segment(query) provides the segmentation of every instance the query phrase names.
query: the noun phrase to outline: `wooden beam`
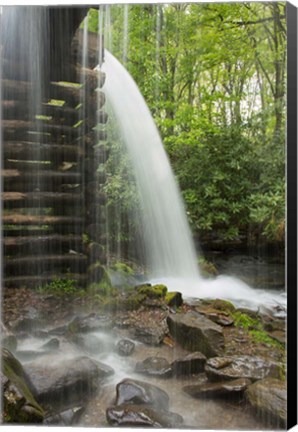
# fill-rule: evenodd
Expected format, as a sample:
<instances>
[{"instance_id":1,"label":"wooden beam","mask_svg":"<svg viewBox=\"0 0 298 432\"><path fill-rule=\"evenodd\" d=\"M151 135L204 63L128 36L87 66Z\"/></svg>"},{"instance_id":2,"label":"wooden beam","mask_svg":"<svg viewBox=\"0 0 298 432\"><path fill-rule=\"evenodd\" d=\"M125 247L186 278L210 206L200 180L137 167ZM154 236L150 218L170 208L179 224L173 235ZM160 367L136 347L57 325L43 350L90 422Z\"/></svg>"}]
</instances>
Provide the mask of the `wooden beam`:
<instances>
[{"instance_id":1,"label":"wooden beam","mask_svg":"<svg viewBox=\"0 0 298 432\"><path fill-rule=\"evenodd\" d=\"M81 194L76 193L42 192L30 192L26 193L16 192L2 192L2 202L4 209L41 207L50 207L60 205L66 206L71 205L75 206L75 205L79 206L83 203L83 198Z\"/></svg>"}]
</instances>

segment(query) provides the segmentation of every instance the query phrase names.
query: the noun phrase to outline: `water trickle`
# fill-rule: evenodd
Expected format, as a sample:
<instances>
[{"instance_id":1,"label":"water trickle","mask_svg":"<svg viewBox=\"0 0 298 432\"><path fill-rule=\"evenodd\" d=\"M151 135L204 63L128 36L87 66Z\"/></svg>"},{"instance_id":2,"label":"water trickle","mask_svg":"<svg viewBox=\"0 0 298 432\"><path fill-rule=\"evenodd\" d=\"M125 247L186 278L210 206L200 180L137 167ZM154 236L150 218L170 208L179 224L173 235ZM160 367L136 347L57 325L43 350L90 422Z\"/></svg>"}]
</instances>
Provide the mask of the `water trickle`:
<instances>
[{"instance_id":1,"label":"water trickle","mask_svg":"<svg viewBox=\"0 0 298 432\"><path fill-rule=\"evenodd\" d=\"M157 128L151 116L148 108L134 81L122 65L106 50L103 68L107 77L104 89L107 99L116 114L124 141L133 163L135 177L139 190L142 212L145 239L148 251L148 261L151 277L173 277L185 280L193 279L198 280L200 276L196 260L196 253L191 238L190 230L187 223L185 211L180 195L177 183L173 174Z\"/></svg>"}]
</instances>

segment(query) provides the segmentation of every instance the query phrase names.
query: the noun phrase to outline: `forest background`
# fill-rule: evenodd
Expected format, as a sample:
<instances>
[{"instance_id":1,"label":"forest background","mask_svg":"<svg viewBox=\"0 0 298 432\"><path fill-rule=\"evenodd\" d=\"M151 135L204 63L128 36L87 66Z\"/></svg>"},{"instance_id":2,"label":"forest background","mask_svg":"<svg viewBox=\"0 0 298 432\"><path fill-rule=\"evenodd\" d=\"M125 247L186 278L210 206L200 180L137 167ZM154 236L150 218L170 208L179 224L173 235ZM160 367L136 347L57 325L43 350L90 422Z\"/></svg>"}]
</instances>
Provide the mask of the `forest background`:
<instances>
[{"instance_id":1,"label":"forest background","mask_svg":"<svg viewBox=\"0 0 298 432\"><path fill-rule=\"evenodd\" d=\"M98 32L98 20L105 20L104 33L105 46L131 73L147 103L157 125L182 193L194 238L199 238L202 244L214 241L229 244L277 246L284 251L285 222L286 82L286 2L235 2L231 3L189 3L108 5L103 19L96 9L90 9L88 16L88 27L90 31ZM128 181L131 177L128 158L116 138L110 142L111 155L105 168L108 180L105 187L111 219L110 236L120 238L124 248L136 238L139 227L131 215L138 202L134 182Z\"/></svg>"}]
</instances>

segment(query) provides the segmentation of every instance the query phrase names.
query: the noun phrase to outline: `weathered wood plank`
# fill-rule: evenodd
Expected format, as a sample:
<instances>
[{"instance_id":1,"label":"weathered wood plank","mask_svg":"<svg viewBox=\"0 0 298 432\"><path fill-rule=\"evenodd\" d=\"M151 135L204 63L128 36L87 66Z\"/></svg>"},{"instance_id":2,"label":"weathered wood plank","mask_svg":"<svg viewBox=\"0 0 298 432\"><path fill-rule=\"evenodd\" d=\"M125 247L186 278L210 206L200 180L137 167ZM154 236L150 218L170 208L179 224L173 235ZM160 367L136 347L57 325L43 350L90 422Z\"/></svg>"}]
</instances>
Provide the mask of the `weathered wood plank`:
<instances>
[{"instance_id":1,"label":"weathered wood plank","mask_svg":"<svg viewBox=\"0 0 298 432\"><path fill-rule=\"evenodd\" d=\"M81 272L87 266L88 260L87 256L79 254L70 254L56 255L48 255L44 254L18 257L14 258L6 258L3 268L4 272L4 277L10 275L26 275L42 273L46 271L61 270L73 272Z\"/></svg>"},{"instance_id":2,"label":"weathered wood plank","mask_svg":"<svg viewBox=\"0 0 298 432\"><path fill-rule=\"evenodd\" d=\"M66 235L52 234L54 235L32 236L4 237L2 241L4 255L31 254L40 253L55 252L59 251L60 253L65 252L69 252L70 249L80 253L83 253L83 243L82 236L78 235Z\"/></svg>"},{"instance_id":3,"label":"weathered wood plank","mask_svg":"<svg viewBox=\"0 0 298 432\"><path fill-rule=\"evenodd\" d=\"M80 206L83 201L83 196L78 193L69 193L47 192L30 192L26 193L18 192L2 192L2 202L4 209L20 208L43 207L48 207L60 205L66 206L67 205Z\"/></svg>"},{"instance_id":4,"label":"weathered wood plank","mask_svg":"<svg viewBox=\"0 0 298 432\"><path fill-rule=\"evenodd\" d=\"M4 158L18 159L25 160L50 160L55 159L55 161L59 160L75 161L84 156L85 153L83 148L78 145L54 144L47 144L35 142L17 141L7 141L3 143L3 154Z\"/></svg>"}]
</instances>

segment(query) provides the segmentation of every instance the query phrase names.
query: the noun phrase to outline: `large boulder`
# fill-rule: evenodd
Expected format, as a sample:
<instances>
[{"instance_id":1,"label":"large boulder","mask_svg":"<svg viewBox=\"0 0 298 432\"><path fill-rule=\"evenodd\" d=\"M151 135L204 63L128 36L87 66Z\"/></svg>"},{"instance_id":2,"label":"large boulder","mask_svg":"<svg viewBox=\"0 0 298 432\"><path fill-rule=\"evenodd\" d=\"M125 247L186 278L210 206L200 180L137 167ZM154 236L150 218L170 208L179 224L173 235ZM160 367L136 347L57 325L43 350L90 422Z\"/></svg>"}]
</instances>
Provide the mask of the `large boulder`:
<instances>
[{"instance_id":1,"label":"large boulder","mask_svg":"<svg viewBox=\"0 0 298 432\"><path fill-rule=\"evenodd\" d=\"M162 326L157 326L151 327L144 325L138 325L135 329L134 334L134 338L143 343L148 345L157 346L161 344L163 340L166 335L167 329L166 329Z\"/></svg>"},{"instance_id":2,"label":"large boulder","mask_svg":"<svg viewBox=\"0 0 298 432\"><path fill-rule=\"evenodd\" d=\"M34 396L36 391L30 379L24 370L21 364L8 350L3 348L2 351L2 364L1 381L2 385L3 409L2 414L4 423L26 424L27 423L41 423L44 418L44 412L40 405L37 402Z\"/></svg>"},{"instance_id":3,"label":"large boulder","mask_svg":"<svg viewBox=\"0 0 298 432\"><path fill-rule=\"evenodd\" d=\"M135 369L136 372L146 375L164 378L168 378L172 376L172 368L169 362L165 358L161 357L149 357L147 358L141 362L137 362Z\"/></svg>"},{"instance_id":4,"label":"large boulder","mask_svg":"<svg viewBox=\"0 0 298 432\"><path fill-rule=\"evenodd\" d=\"M231 397L240 397L243 393L251 383L251 381L245 378L241 378L236 380L212 383L209 382L200 384L196 384L183 387L183 391L195 398Z\"/></svg>"},{"instance_id":5,"label":"large boulder","mask_svg":"<svg viewBox=\"0 0 298 432\"><path fill-rule=\"evenodd\" d=\"M195 374L204 372L206 361L206 356L200 352L194 352L184 357L177 359L171 363L172 368L174 375L178 376Z\"/></svg>"},{"instance_id":6,"label":"large boulder","mask_svg":"<svg viewBox=\"0 0 298 432\"><path fill-rule=\"evenodd\" d=\"M263 421L269 425L275 424L275 426L280 426L284 427L286 425L287 415L287 391L285 382L274 378L266 378L256 382L248 387L245 393L246 398L253 407L258 415L263 419Z\"/></svg>"},{"instance_id":7,"label":"large boulder","mask_svg":"<svg viewBox=\"0 0 298 432\"><path fill-rule=\"evenodd\" d=\"M232 380L240 378L247 378L253 381L259 380L269 376L277 377L280 376L281 370L281 366L277 363L271 360L266 360L262 358L254 356L244 355L240 356L215 357L207 360L206 364L205 371L209 380L212 381Z\"/></svg>"},{"instance_id":8,"label":"large boulder","mask_svg":"<svg viewBox=\"0 0 298 432\"><path fill-rule=\"evenodd\" d=\"M162 428L177 427L183 423L183 418L178 414L160 409L145 405L118 405L120 406L109 407L106 411L106 416L108 423L114 426L139 427L153 427Z\"/></svg>"},{"instance_id":9,"label":"large boulder","mask_svg":"<svg viewBox=\"0 0 298 432\"><path fill-rule=\"evenodd\" d=\"M184 348L190 351L200 351L208 357L218 356L223 354L224 346L224 337L221 327L198 313L194 312L189 312L187 313L172 314L168 316L167 321L170 333L175 340Z\"/></svg>"},{"instance_id":10,"label":"large boulder","mask_svg":"<svg viewBox=\"0 0 298 432\"><path fill-rule=\"evenodd\" d=\"M26 371L34 385L36 389L36 397L41 405L54 407L58 410L66 409L68 407L81 402L82 399L95 392L99 385L99 380L114 373L113 369L108 366L84 356L79 357L58 362L53 355L43 362L37 361L26 364Z\"/></svg>"},{"instance_id":11,"label":"large boulder","mask_svg":"<svg viewBox=\"0 0 298 432\"><path fill-rule=\"evenodd\" d=\"M163 390L156 386L148 383L137 380L129 379L125 379L116 385L116 398L115 405L131 404L142 405L144 404L161 408L162 409L167 410L169 405L169 397L167 393Z\"/></svg>"}]
</instances>

